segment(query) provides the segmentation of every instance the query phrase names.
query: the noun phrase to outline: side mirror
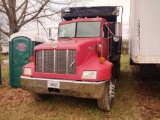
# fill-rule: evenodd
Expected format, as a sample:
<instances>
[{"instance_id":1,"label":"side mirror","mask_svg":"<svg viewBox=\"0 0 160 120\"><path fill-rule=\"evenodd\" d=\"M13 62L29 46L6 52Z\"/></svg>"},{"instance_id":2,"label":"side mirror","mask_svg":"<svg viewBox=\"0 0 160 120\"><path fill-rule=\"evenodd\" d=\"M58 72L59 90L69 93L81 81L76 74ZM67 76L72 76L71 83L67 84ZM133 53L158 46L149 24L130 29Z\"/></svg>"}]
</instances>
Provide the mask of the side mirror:
<instances>
[{"instance_id":1,"label":"side mirror","mask_svg":"<svg viewBox=\"0 0 160 120\"><path fill-rule=\"evenodd\" d=\"M114 42L118 42L120 38L121 37L115 36L113 38Z\"/></svg>"},{"instance_id":2,"label":"side mirror","mask_svg":"<svg viewBox=\"0 0 160 120\"><path fill-rule=\"evenodd\" d=\"M119 40L122 35L122 24L120 22L116 22L115 25L115 35L113 36L113 40L116 42L120 41Z\"/></svg>"},{"instance_id":3,"label":"side mirror","mask_svg":"<svg viewBox=\"0 0 160 120\"><path fill-rule=\"evenodd\" d=\"M119 38L122 37L122 23L120 22L113 22L115 23L110 23L108 24L113 24L115 28L115 32L114 34L112 30L111 32L111 30L107 25L106 23L106 26L108 30L109 30L113 37L113 39L116 43L117 42L121 39Z\"/></svg>"}]
</instances>

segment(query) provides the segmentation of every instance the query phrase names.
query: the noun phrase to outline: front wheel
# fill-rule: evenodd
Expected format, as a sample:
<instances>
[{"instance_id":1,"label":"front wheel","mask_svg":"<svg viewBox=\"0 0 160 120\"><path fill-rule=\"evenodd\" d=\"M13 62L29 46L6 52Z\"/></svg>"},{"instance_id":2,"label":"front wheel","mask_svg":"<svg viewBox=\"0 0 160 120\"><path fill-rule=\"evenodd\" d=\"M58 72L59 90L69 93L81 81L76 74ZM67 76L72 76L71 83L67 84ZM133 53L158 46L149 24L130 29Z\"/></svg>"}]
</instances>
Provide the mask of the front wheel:
<instances>
[{"instance_id":1,"label":"front wheel","mask_svg":"<svg viewBox=\"0 0 160 120\"><path fill-rule=\"evenodd\" d=\"M112 106L113 100L115 96L115 82L116 82L113 73L111 77L111 78L108 82L106 88L105 92L106 91L104 95L99 99L97 100L98 104L98 106L101 110L110 111L110 110Z\"/></svg>"}]
</instances>

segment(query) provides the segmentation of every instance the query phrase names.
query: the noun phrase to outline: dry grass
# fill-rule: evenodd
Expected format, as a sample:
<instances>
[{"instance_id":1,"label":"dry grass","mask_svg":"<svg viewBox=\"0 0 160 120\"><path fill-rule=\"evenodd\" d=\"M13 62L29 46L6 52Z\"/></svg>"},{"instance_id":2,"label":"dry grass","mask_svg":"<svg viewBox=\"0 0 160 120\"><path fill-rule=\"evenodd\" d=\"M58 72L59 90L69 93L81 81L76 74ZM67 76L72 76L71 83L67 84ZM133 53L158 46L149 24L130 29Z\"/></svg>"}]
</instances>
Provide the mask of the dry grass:
<instances>
[{"instance_id":1,"label":"dry grass","mask_svg":"<svg viewBox=\"0 0 160 120\"><path fill-rule=\"evenodd\" d=\"M3 120L60 120L136 120L158 119L160 118L158 104L160 107L160 94L156 92L159 91L160 87L156 87L156 89L150 89L152 94L148 93L148 95L144 94L147 90L144 87L143 90L138 86L143 86L143 83L140 84L136 82L131 74L130 67L128 61L128 56L123 56L122 59L121 77L117 82L116 93L116 97L114 101L112 110L109 113L101 111L97 108L96 100L88 99L84 99L71 97L59 96L53 96L48 100L41 102L34 101L31 97L30 93L19 88L15 89L8 86L8 66L2 64L3 83L0 87L0 119ZM155 116L146 116L152 111L154 111L153 114ZM153 95L153 93L156 94L157 95ZM146 103L150 103L149 105ZM145 103L142 102L145 101Z\"/></svg>"}]
</instances>

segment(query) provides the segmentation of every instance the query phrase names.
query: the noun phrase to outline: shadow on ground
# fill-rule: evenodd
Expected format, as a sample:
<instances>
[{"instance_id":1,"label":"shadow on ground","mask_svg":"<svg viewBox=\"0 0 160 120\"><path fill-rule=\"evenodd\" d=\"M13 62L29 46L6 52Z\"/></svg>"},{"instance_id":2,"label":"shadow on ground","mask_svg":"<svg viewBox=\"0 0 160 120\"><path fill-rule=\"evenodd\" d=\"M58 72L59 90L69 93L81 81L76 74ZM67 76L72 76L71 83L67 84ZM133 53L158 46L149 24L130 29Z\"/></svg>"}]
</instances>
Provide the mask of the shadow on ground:
<instances>
[{"instance_id":1,"label":"shadow on ground","mask_svg":"<svg viewBox=\"0 0 160 120\"><path fill-rule=\"evenodd\" d=\"M160 69L159 67L155 67L153 68L151 67L147 69L148 70L142 69L145 70L143 74L137 74L133 73L133 76L136 87L137 95L139 103L139 108L142 118L146 120L159 119L160 119Z\"/></svg>"}]
</instances>

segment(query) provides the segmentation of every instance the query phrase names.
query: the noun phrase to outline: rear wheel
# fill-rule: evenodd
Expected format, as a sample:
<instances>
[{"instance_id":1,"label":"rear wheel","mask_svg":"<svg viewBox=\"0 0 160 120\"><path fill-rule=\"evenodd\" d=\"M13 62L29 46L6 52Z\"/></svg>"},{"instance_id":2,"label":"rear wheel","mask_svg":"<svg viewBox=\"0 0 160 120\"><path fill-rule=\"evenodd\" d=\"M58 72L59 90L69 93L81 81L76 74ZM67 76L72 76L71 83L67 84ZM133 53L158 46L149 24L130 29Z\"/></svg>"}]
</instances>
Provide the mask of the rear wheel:
<instances>
[{"instance_id":1,"label":"rear wheel","mask_svg":"<svg viewBox=\"0 0 160 120\"><path fill-rule=\"evenodd\" d=\"M38 94L34 92L31 93L33 99L37 101L42 101L47 99L47 97L48 99L50 95L46 94Z\"/></svg>"},{"instance_id":2,"label":"rear wheel","mask_svg":"<svg viewBox=\"0 0 160 120\"><path fill-rule=\"evenodd\" d=\"M105 93L101 98L97 100L98 104L98 106L101 110L110 111L110 110L112 106L113 100L115 96L115 86L116 80L115 82L114 74L112 74L111 78L108 82L106 88Z\"/></svg>"}]
</instances>

